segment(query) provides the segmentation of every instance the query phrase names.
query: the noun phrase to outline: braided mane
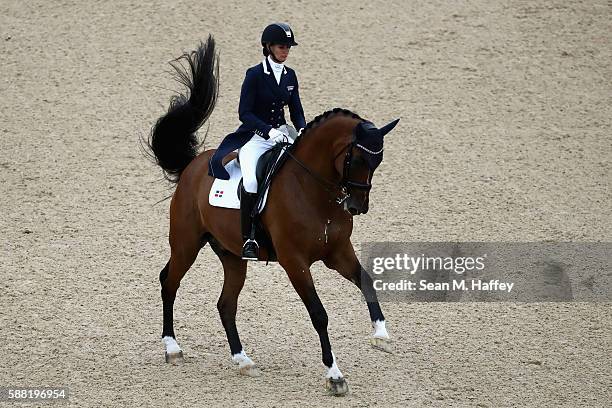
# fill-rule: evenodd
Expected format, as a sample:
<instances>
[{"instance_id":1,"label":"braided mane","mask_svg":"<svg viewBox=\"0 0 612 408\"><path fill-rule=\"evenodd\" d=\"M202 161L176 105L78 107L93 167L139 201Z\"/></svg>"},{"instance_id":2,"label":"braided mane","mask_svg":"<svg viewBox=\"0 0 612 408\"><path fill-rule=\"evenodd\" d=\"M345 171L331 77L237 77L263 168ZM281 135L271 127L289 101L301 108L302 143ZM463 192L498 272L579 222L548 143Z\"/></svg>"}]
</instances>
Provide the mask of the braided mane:
<instances>
[{"instance_id":1,"label":"braided mane","mask_svg":"<svg viewBox=\"0 0 612 408\"><path fill-rule=\"evenodd\" d=\"M348 116L362 121L365 120L357 114L349 110L341 108L335 108L325 112L317 116L311 121L306 125L301 134L300 139L307 133L310 129L315 128L329 119L336 116Z\"/></svg>"}]
</instances>

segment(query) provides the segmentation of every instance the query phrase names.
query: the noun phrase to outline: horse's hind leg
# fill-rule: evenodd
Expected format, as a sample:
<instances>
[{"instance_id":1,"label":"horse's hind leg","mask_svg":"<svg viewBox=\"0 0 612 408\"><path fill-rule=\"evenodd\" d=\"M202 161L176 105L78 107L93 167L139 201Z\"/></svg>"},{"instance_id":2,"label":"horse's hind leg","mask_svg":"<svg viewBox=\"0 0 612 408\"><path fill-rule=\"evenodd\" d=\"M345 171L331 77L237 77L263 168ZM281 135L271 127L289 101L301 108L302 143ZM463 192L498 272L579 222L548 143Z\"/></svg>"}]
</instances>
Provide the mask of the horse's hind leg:
<instances>
[{"instance_id":1,"label":"horse's hind leg","mask_svg":"<svg viewBox=\"0 0 612 408\"><path fill-rule=\"evenodd\" d=\"M243 260L239 257L224 249L215 241L211 240L211 246L223 264L224 274L224 281L222 291L217 306L223 326L225 330L227 337L233 362L238 365L240 374L255 377L259 376L260 373L255 364L246 354L241 343L236 325L236 316L238 300L239 295L243 287L246 276L247 262Z\"/></svg>"},{"instance_id":2,"label":"horse's hind leg","mask_svg":"<svg viewBox=\"0 0 612 408\"><path fill-rule=\"evenodd\" d=\"M173 307L176 294L182 279L195 260L200 249L206 242L194 233L182 235L180 241L173 239L173 235L171 232L171 256L169 261L160 273L161 294L163 305L163 324L162 337L165 347L165 357L167 363L177 364L183 361L183 354L181 349L176 341L173 325Z\"/></svg>"},{"instance_id":3,"label":"horse's hind leg","mask_svg":"<svg viewBox=\"0 0 612 408\"><path fill-rule=\"evenodd\" d=\"M355 254L352 244L347 240L345 244L331 255L323 260L327 267L337 270L341 275L355 284L360 289L366 300L374 332L370 340L371 345L375 348L386 352L391 353L392 349L389 337L386 328L386 322L378 301L371 277L367 273L363 273L363 269Z\"/></svg>"}]
</instances>

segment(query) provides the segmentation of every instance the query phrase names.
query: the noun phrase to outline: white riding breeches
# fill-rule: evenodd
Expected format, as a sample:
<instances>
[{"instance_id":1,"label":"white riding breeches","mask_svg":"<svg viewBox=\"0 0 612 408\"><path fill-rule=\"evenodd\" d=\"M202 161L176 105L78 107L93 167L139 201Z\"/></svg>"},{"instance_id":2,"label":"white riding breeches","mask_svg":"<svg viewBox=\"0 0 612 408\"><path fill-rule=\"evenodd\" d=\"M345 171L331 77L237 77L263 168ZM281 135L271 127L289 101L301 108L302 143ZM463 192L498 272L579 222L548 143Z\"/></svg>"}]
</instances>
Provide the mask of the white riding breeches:
<instances>
[{"instance_id":1,"label":"white riding breeches","mask_svg":"<svg viewBox=\"0 0 612 408\"><path fill-rule=\"evenodd\" d=\"M256 175L256 170L257 162L261 155L274 146L278 142L271 139L265 139L253 133L252 139L239 149L239 160L243 178L244 189L249 193L256 193L258 186ZM287 135L293 136L294 128L292 133L285 124L277 129ZM292 143L294 141L290 136L282 140Z\"/></svg>"}]
</instances>

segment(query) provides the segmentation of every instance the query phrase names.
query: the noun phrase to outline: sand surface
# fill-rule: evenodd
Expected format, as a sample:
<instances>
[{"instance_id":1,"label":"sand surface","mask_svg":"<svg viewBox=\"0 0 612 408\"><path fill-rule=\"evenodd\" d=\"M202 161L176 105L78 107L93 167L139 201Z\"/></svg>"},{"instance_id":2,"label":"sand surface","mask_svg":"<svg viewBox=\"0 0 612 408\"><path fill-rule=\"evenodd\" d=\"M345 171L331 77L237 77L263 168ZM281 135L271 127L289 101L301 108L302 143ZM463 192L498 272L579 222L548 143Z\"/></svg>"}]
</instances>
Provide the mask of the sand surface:
<instances>
[{"instance_id":1,"label":"sand surface","mask_svg":"<svg viewBox=\"0 0 612 408\"><path fill-rule=\"evenodd\" d=\"M380 125L396 117L403 118L386 142L385 158L374 180L369 213L356 219L353 241L357 247L367 241L611 241L612 4L607 1L331 2L322 0L294 2L26 1L3 0L0 4L0 320L4 355L0 364L0 386L69 386L71 406L263 406L604 407L612 400L612 311L609 303L383 303L396 353L389 355L371 349L367 341L371 330L365 305L353 285L317 263L312 270L320 296L330 316L330 339L351 391L343 400L325 395L318 340L302 304L279 266L252 265L240 299L238 325L245 348L264 372L258 380L239 376L230 362L229 351L215 305L222 283L222 266L207 247L182 282L175 307L177 337L187 356L182 367L164 364L158 274L168 258L168 201L153 205L172 191L161 179L161 171L141 155L138 141L165 110L175 86L166 63L214 33L221 56L220 98L209 123L207 147L214 147L237 126L238 93L246 68L260 61L259 35L269 21L284 20L293 25L299 46L292 50L288 64L297 70L307 120L335 106L351 109Z\"/></svg>"}]
</instances>

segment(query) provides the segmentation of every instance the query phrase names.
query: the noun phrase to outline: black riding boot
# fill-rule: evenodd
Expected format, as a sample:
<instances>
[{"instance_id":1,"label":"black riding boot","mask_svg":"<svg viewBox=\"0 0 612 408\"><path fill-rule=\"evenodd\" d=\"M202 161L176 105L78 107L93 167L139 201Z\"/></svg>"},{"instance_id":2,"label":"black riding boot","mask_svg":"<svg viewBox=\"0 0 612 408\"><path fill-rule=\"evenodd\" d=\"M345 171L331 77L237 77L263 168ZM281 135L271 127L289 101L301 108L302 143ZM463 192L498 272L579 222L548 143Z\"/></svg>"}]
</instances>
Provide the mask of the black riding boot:
<instances>
[{"instance_id":1,"label":"black riding boot","mask_svg":"<svg viewBox=\"0 0 612 408\"><path fill-rule=\"evenodd\" d=\"M244 244L242 250L242 259L247 260L258 260L258 252L259 246L255 239L255 232L254 219L252 216L253 210L257 200L257 193L247 193L242 186L241 193L240 207L241 215L241 227Z\"/></svg>"}]
</instances>

